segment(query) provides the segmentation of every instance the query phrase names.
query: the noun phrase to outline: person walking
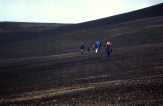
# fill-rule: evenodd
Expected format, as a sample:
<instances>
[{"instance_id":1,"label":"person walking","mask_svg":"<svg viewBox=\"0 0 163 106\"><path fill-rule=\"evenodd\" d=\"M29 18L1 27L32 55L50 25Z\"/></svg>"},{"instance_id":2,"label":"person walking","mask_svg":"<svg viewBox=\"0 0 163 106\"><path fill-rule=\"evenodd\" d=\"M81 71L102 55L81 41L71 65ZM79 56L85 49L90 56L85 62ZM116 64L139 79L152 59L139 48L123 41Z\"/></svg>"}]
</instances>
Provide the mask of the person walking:
<instances>
[{"instance_id":1,"label":"person walking","mask_svg":"<svg viewBox=\"0 0 163 106\"><path fill-rule=\"evenodd\" d=\"M95 44L95 53L96 53L100 52L101 44L101 42L100 41L96 41Z\"/></svg>"},{"instance_id":2,"label":"person walking","mask_svg":"<svg viewBox=\"0 0 163 106\"><path fill-rule=\"evenodd\" d=\"M112 42L108 41L109 42L106 42L105 46L105 50L107 55L107 59L110 60L110 55L112 51Z\"/></svg>"},{"instance_id":3,"label":"person walking","mask_svg":"<svg viewBox=\"0 0 163 106\"><path fill-rule=\"evenodd\" d=\"M90 51L90 49L88 45L87 47L87 51Z\"/></svg>"},{"instance_id":4,"label":"person walking","mask_svg":"<svg viewBox=\"0 0 163 106\"><path fill-rule=\"evenodd\" d=\"M84 48L84 43L82 42L80 46L80 51L82 55L84 51L85 46Z\"/></svg>"}]
</instances>

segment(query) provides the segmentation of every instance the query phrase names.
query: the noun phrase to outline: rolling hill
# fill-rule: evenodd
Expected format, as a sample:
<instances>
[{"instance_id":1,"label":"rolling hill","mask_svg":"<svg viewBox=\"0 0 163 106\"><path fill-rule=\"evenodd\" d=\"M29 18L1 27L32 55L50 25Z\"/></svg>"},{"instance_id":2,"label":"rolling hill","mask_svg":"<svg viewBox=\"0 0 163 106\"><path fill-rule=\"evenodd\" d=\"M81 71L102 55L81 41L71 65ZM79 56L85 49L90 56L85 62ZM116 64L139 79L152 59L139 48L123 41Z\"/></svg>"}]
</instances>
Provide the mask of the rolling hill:
<instances>
[{"instance_id":1,"label":"rolling hill","mask_svg":"<svg viewBox=\"0 0 163 106\"><path fill-rule=\"evenodd\" d=\"M17 105L23 105L27 106L36 105L42 106L47 105L60 105L65 106L70 105L88 106L125 105L150 105L154 106L163 104L163 50L163 15L162 10L163 4L159 4L151 7L102 19L76 24L64 24L30 23L6 22L0 23L0 86L0 105L8 106ZM104 42L107 40L113 41L113 51L111 55L111 59L108 61L102 46L102 51L96 54L93 51L85 52L82 56L79 52L79 46L82 41L88 46L92 45L97 40Z\"/></svg>"},{"instance_id":2,"label":"rolling hill","mask_svg":"<svg viewBox=\"0 0 163 106\"><path fill-rule=\"evenodd\" d=\"M84 41L87 45L91 45L94 41L99 40L104 41L108 39L114 41L115 47L122 46L130 45L152 42L150 43L161 42L163 37L159 34L155 34L153 37L153 33L158 33L154 31L151 33L146 32L147 27L154 29L161 28L162 18L163 4L159 4L154 6L139 10L106 18L93 21L76 24L58 24L36 23L29 23L7 22L0 22L0 47L1 49L0 54L0 58L9 58L26 57L43 56L55 54L66 53L77 52L81 41ZM137 33L136 30L142 31L142 33ZM149 27L148 26L156 25L157 26ZM152 41L151 37L154 38ZM160 23L160 27L159 26Z\"/></svg>"}]
</instances>

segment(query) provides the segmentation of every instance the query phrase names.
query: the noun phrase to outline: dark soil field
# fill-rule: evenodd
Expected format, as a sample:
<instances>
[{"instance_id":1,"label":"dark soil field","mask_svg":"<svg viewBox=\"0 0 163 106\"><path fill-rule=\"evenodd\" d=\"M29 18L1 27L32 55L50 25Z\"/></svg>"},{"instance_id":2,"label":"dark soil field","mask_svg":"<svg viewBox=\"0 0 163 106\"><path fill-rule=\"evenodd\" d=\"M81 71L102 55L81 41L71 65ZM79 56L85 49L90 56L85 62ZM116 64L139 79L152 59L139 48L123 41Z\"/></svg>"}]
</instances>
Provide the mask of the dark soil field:
<instances>
[{"instance_id":1,"label":"dark soil field","mask_svg":"<svg viewBox=\"0 0 163 106\"><path fill-rule=\"evenodd\" d=\"M5 60L1 61L1 68L0 81L1 86L0 90L1 98L0 104L3 105L69 105L93 105L91 106L106 105L163 105L163 55L163 43L157 43L155 44L150 44L138 46L139 48L133 46L125 48L115 48L112 54L110 61L106 60L103 52L96 54L88 52L81 56L80 53L69 54L61 55L56 55L44 57Z\"/></svg>"},{"instance_id":2,"label":"dark soil field","mask_svg":"<svg viewBox=\"0 0 163 106\"><path fill-rule=\"evenodd\" d=\"M32 36L40 29L32 24L27 24L36 27L36 32L32 30L31 33L29 26L21 32L16 32L11 28L9 32L4 31L4 27L1 28L0 33L0 45L1 49L0 54L0 105L3 106L67 106L120 106L118 105L127 106L125 105L156 106L163 105L163 16L156 17L152 17L123 22L116 24L103 26L92 28L86 30L84 29L63 33L53 35L53 32L48 32L46 36L44 35L48 26L41 26L45 31L39 33L40 35ZM113 51L111 54L111 58L108 62L103 46L100 53L94 53L94 51L85 51L82 56L79 51L80 42L83 41L87 45L91 45L94 41L99 40L103 42L109 39L113 42ZM49 28L64 26L64 24L51 24Z\"/></svg>"}]
</instances>

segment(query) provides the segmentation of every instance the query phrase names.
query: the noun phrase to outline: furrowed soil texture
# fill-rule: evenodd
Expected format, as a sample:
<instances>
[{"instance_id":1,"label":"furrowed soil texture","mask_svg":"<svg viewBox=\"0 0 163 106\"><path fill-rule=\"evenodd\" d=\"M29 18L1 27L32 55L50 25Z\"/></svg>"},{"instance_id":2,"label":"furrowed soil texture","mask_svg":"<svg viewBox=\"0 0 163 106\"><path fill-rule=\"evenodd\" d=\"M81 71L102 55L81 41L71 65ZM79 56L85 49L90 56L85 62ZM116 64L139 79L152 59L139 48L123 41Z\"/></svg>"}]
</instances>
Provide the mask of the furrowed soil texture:
<instances>
[{"instance_id":1,"label":"furrowed soil texture","mask_svg":"<svg viewBox=\"0 0 163 106\"><path fill-rule=\"evenodd\" d=\"M43 48L45 54L50 53L46 56L39 54L36 57L36 51L29 49L32 51L24 55L24 52L30 48L30 44L36 46L35 41L36 39L31 40L29 44L28 39L17 43L12 42L13 46L7 50L5 47L11 47L8 45L1 45L2 49L0 63L0 106L11 106L29 106L33 105L46 106L50 105L59 106L100 106L135 105L147 105L154 106L163 105L163 29L163 17L157 17L155 18L143 19L112 25L92 29L73 32L56 36L48 36L44 39L46 44L50 42L53 44L60 42L66 42L61 49L53 48L53 45ZM80 39L84 40L87 44L96 40L104 41L110 38L113 42L113 51L110 60L107 60L106 55L102 47L100 52L96 54L94 51L85 51L83 55L79 53ZM52 54L51 50L55 49L53 55ZM61 50L65 47L65 51ZM11 50L19 50L17 52ZM65 41L71 42L69 44ZM6 43L8 38L3 38L6 39ZM62 39L63 35L65 39ZM54 42L50 41L54 40Z\"/></svg>"},{"instance_id":2,"label":"furrowed soil texture","mask_svg":"<svg viewBox=\"0 0 163 106\"><path fill-rule=\"evenodd\" d=\"M11 59L1 61L0 87L0 104L3 105L69 105L132 105L161 105L163 102L163 60L162 53L163 55L163 43L158 43L154 44L150 44L137 46L135 47L133 46L125 48L115 48L111 56L110 62L106 59L106 55L102 52L97 54L90 52L88 52L82 55L78 53L59 55L54 55L50 56L33 58Z\"/></svg>"}]
</instances>

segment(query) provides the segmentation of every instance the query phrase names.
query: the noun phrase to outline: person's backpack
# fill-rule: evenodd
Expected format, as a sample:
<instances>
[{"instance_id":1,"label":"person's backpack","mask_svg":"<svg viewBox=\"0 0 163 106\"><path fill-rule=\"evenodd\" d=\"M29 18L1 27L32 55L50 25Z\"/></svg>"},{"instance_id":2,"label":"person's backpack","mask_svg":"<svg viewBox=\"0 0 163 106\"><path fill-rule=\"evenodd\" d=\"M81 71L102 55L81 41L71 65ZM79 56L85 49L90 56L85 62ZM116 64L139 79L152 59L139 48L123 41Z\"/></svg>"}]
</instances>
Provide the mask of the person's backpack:
<instances>
[{"instance_id":1,"label":"person's backpack","mask_svg":"<svg viewBox=\"0 0 163 106\"><path fill-rule=\"evenodd\" d=\"M106 46L111 46L111 42L109 40L107 43L106 41Z\"/></svg>"},{"instance_id":2,"label":"person's backpack","mask_svg":"<svg viewBox=\"0 0 163 106\"><path fill-rule=\"evenodd\" d=\"M101 45L101 43L102 42L98 41L95 43L97 47L100 47Z\"/></svg>"}]
</instances>

